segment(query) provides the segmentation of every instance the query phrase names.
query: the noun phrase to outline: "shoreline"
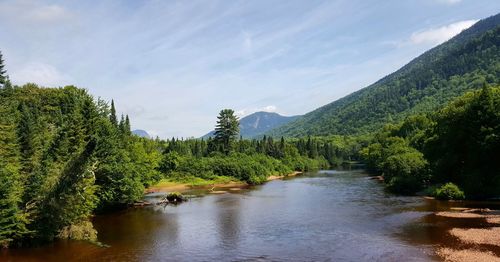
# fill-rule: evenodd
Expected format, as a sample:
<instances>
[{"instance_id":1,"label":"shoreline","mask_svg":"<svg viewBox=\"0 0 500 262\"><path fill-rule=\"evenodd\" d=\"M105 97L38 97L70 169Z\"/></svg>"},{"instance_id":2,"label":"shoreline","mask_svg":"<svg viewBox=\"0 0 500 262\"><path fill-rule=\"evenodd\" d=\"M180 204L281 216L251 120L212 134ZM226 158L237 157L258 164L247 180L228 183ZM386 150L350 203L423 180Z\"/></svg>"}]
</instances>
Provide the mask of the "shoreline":
<instances>
[{"instance_id":1,"label":"shoreline","mask_svg":"<svg viewBox=\"0 0 500 262\"><path fill-rule=\"evenodd\" d=\"M221 183L215 183L203 185L197 185L190 183L178 182L172 181L168 181L166 185L154 185L146 189L144 193L147 194L154 193L177 192L183 193L192 190L209 190L218 193L222 191L214 189L226 189L230 191L237 191L244 188L252 186L247 183L240 181L232 181ZM272 175L267 178L266 181L267 182L284 178L298 176L304 173L300 171L295 171L291 173L284 175Z\"/></svg>"},{"instance_id":2,"label":"shoreline","mask_svg":"<svg viewBox=\"0 0 500 262\"><path fill-rule=\"evenodd\" d=\"M192 190L199 190L219 188L240 188L244 187L249 186L247 183L239 181L231 181L226 183L218 183L203 185L195 185L188 183L176 182L172 182L172 184L163 186L161 185L156 185L149 188L145 190L145 194L152 193L180 192L180 193Z\"/></svg>"},{"instance_id":3,"label":"shoreline","mask_svg":"<svg viewBox=\"0 0 500 262\"><path fill-rule=\"evenodd\" d=\"M485 208L452 208L448 211L434 212L435 216L454 219L461 219L465 221L469 219L483 219L485 224L480 228L468 226L469 227L454 227L445 232L461 243L462 247L460 248L439 247L436 251L437 255L446 261L458 262L467 261L500 261L500 258L497 250L500 248L500 210L492 210Z\"/></svg>"},{"instance_id":4,"label":"shoreline","mask_svg":"<svg viewBox=\"0 0 500 262\"><path fill-rule=\"evenodd\" d=\"M271 181L284 178L288 177L292 177L300 175L304 174L303 173L302 171L295 171L291 173L286 175L272 175L267 178L267 181Z\"/></svg>"}]
</instances>

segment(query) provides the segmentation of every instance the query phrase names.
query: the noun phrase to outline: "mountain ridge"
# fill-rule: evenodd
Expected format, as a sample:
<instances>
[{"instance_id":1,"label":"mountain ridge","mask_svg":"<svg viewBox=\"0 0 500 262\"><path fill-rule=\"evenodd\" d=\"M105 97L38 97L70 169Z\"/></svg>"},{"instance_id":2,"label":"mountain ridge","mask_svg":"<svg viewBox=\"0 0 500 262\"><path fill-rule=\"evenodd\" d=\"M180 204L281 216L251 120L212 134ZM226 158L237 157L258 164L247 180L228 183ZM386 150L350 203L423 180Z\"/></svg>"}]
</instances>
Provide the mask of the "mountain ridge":
<instances>
[{"instance_id":1,"label":"mountain ridge","mask_svg":"<svg viewBox=\"0 0 500 262\"><path fill-rule=\"evenodd\" d=\"M278 127L295 120L300 116L284 116L274 112L257 111L240 119L240 135L244 138L254 138L262 135L266 132L274 128ZM205 139L213 136L215 131L212 131L201 137Z\"/></svg>"},{"instance_id":2,"label":"mountain ridge","mask_svg":"<svg viewBox=\"0 0 500 262\"><path fill-rule=\"evenodd\" d=\"M476 89L485 84L490 84L494 85L500 83L499 54L498 48L500 41L500 13L479 21L470 27L444 43L429 50L412 60L399 69L368 86L310 112L292 122L271 130L265 134L277 137L281 136L294 137L313 135L318 136L336 134L348 135L371 132L394 120L398 121L413 113L426 112L436 109L458 96L470 90Z\"/></svg>"}]
</instances>

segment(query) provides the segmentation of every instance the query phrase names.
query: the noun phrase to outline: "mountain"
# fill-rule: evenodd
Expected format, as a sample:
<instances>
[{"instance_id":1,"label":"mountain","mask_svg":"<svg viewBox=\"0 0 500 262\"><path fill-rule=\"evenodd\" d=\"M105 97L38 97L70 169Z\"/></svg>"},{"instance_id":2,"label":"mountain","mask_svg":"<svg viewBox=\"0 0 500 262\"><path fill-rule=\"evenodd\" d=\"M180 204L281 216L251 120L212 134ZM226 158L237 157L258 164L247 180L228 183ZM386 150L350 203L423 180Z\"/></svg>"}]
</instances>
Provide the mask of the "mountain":
<instances>
[{"instance_id":1,"label":"mountain","mask_svg":"<svg viewBox=\"0 0 500 262\"><path fill-rule=\"evenodd\" d=\"M298 118L300 116L283 116L277 113L271 112L256 112L240 119L239 123L240 131L240 135L245 138L253 138L262 135L266 132L274 128L281 126L290 122ZM215 131L212 131L202 137L203 138L213 137Z\"/></svg>"},{"instance_id":2,"label":"mountain","mask_svg":"<svg viewBox=\"0 0 500 262\"><path fill-rule=\"evenodd\" d=\"M357 134L371 132L392 121L400 121L410 114L433 111L466 92L481 87L485 84L496 85L500 84L500 14L481 20L448 41L422 54L397 71L383 78L367 87L306 114L292 122L272 130L266 134L277 137L281 136L296 137L311 135L350 134Z\"/></svg>"},{"instance_id":3,"label":"mountain","mask_svg":"<svg viewBox=\"0 0 500 262\"><path fill-rule=\"evenodd\" d=\"M138 136L140 137L147 138L151 138L149 134L144 130L138 129L132 131L133 134Z\"/></svg>"}]
</instances>

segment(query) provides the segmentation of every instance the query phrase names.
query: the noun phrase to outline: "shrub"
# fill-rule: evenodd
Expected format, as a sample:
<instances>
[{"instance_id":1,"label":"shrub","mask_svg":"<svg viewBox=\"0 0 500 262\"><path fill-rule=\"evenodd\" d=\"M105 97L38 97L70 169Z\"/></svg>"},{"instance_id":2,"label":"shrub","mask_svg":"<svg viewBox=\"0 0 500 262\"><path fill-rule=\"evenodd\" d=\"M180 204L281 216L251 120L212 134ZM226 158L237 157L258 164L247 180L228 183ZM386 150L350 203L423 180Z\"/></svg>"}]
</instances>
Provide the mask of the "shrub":
<instances>
[{"instance_id":1,"label":"shrub","mask_svg":"<svg viewBox=\"0 0 500 262\"><path fill-rule=\"evenodd\" d=\"M63 227L59 232L57 236L58 238L63 239L80 240L93 241L97 241L97 232L94 228L92 223L89 221L82 221L82 222L75 224Z\"/></svg>"},{"instance_id":2,"label":"shrub","mask_svg":"<svg viewBox=\"0 0 500 262\"><path fill-rule=\"evenodd\" d=\"M446 184L436 189L434 196L438 199L443 200L458 200L465 199L465 197L464 192L460 190L458 186L452 183L446 183Z\"/></svg>"},{"instance_id":3,"label":"shrub","mask_svg":"<svg viewBox=\"0 0 500 262\"><path fill-rule=\"evenodd\" d=\"M391 178L387 184L387 189L392 192L395 193L406 195L412 195L414 194L422 188L422 184L418 177L414 176L396 176Z\"/></svg>"}]
</instances>

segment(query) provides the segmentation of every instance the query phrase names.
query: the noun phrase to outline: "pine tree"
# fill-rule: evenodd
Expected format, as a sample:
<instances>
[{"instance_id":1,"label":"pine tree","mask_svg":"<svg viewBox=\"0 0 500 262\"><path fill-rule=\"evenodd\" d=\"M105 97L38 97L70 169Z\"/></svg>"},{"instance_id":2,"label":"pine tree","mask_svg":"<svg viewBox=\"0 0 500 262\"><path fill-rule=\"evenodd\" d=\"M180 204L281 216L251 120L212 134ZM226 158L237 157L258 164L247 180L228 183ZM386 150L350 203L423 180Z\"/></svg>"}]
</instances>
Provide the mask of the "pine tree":
<instances>
[{"instance_id":1,"label":"pine tree","mask_svg":"<svg viewBox=\"0 0 500 262\"><path fill-rule=\"evenodd\" d=\"M8 77L6 73L3 57L1 51L0 52L0 87L3 87L8 81Z\"/></svg>"},{"instance_id":2,"label":"pine tree","mask_svg":"<svg viewBox=\"0 0 500 262\"><path fill-rule=\"evenodd\" d=\"M118 129L119 129L121 134L125 134L125 119L123 114L122 113L120 121L118 125Z\"/></svg>"},{"instance_id":3,"label":"pine tree","mask_svg":"<svg viewBox=\"0 0 500 262\"><path fill-rule=\"evenodd\" d=\"M131 129L130 120L128 115L127 114L125 120L124 124L124 128L125 134L130 135L131 135Z\"/></svg>"},{"instance_id":4,"label":"pine tree","mask_svg":"<svg viewBox=\"0 0 500 262\"><path fill-rule=\"evenodd\" d=\"M282 136L280 140L279 149L279 157L282 158L285 156L285 140L283 136Z\"/></svg>"},{"instance_id":5,"label":"pine tree","mask_svg":"<svg viewBox=\"0 0 500 262\"><path fill-rule=\"evenodd\" d=\"M109 117L111 122L114 127L118 127L118 120L116 115L116 111L114 103L114 100L112 100L111 103L110 115Z\"/></svg>"},{"instance_id":6,"label":"pine tree","mask_svg":"<svg viewBox=\"0 0 500 262\"><path fill-rule=\"evenodd\" d=\"M13 117L13 110L7 106L9 102L0 98L0 247L8 247L11 243L21 239L28 232L26 225L28 221L19 206L20 206L22 191L22 185L19 172L20 166L18 153L19 149L16 140L16 130L15 121Z\"/></svg>"},{"instance_id":7,"label":"pine tree","mask_svg":"<svg viewBox=\"0 0 500 262\"><path fill-rule=\"evenodd\" d=\"M215 140L224 153L228 154L231 151L232 143L236 138L239 132L239 123L238 119L234 114L234 110L230 109L222 109L219 114L214 136L215 136Z\"/></svg>"}]
</instances>

